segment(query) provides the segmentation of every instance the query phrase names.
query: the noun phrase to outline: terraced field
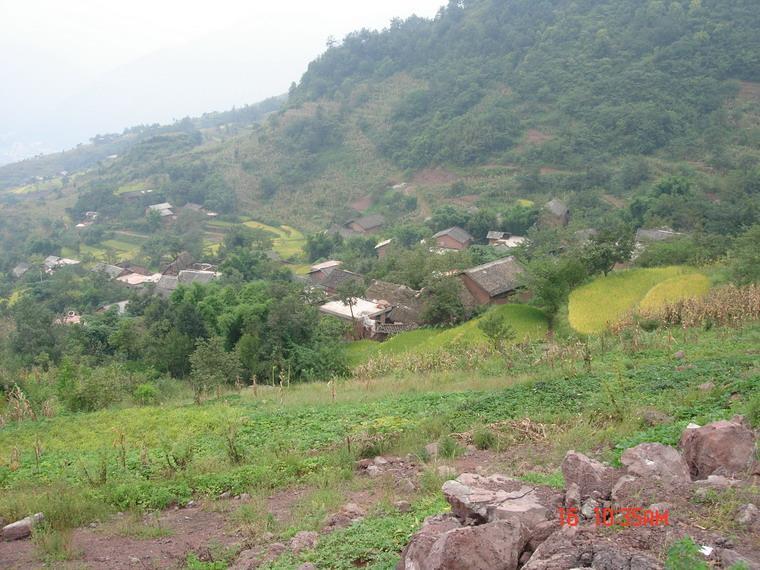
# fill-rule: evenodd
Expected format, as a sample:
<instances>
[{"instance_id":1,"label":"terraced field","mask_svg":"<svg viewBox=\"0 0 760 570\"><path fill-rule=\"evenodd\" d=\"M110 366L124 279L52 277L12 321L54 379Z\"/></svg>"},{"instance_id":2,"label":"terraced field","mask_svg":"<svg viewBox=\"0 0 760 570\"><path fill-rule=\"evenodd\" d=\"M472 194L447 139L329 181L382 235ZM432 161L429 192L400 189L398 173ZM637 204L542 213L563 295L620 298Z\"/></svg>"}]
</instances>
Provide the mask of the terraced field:
<instances>
[{"instance_id":1,"label":"terraced field","mask_svg":"<svg viewBox=\"0 0 760 570\"><path fill-rule=\"evenodd\" d=\"M693 268L682 266L673 266L661 268L638 269L616 272L596 280L573 291L570 296L568 318L573 329L584 334L599 333L637 307L655 308L664 304L689 297L702 295L710 289L710 282L708 277Z\"/></svg>"}]
</instances>

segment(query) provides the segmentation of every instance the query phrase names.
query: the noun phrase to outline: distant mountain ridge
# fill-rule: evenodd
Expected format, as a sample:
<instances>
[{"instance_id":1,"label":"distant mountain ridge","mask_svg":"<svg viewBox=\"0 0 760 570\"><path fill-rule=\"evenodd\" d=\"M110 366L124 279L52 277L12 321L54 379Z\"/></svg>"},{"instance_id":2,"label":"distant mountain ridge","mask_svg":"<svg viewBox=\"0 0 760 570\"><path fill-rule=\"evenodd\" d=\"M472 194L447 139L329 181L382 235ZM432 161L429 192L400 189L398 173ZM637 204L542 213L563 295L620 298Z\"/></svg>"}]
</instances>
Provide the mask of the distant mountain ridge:
<instances>
[{"instance_id":1,"label":"distant mountain ridge","mask_svg":"<svg viewBox=\"0 0 760 570\"><path fill-rule=\"evenodd\" d=\"M418 217L428 216L436 205L466 203L467 207L512 203L522 198L541 202L559 194L588 223L617 208L630 209L630 222L734 232L755 218L760 206L754 180L760 180L752 166L760 162L760 16L753 0L462 0L449 2L434 19L395 20L385 31L357 31L313 61L280 109L260 125L240 133L183 142L160 140L128 148L117 161L77 181L81 205L127 184L183 179L180 173L204 172L194 185L194 201L202 202L204 188L234 193L235 203L225 198L228 210L315 230L352 217L351 203L391 204L390 187L407 180L406 199L416 198ZM652 188L656 181L667 176L686 177L694 190L686 200ZM0 185L32 173L16 166L0 168ZM164 182L169 190L181 182Z\"/></svg>"}]
</instances>

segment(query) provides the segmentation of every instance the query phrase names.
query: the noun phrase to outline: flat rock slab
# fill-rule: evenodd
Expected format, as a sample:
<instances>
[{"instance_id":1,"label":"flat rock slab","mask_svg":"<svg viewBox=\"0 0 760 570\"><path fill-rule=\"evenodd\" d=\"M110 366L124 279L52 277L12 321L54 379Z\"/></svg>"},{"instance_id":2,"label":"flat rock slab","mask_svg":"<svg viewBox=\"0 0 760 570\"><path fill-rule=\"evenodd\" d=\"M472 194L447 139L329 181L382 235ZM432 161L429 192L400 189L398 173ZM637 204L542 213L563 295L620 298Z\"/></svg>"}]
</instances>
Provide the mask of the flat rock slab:
<instances>
[{"instance_id":1,"label":"flat rock slab","mask_svg":"<svg viewBox=\"0 0 760 570\"><path fill-rule=\"evenodd\" d=\"M456 480L448 481L443 485L443 493L452 508L452 512L462 521L489 522L500 520L519 520L528 530L553 516L550 512L551 496L545 491L526 485L519 481L500 475L495 475L488 477L470 473L466 473L459 476Z\"/></svg>"}]
</instances>

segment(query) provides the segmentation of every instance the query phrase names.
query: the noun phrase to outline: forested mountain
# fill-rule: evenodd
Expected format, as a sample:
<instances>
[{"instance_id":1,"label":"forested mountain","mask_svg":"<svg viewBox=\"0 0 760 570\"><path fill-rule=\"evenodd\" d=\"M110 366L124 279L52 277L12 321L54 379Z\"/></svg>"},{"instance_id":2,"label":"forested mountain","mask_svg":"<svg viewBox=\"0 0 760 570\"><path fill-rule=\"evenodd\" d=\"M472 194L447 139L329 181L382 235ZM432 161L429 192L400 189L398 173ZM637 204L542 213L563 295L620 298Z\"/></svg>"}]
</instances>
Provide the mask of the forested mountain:
<instances>
[{"instance_id":1,"label":"forested mountain","mask_svg":"<svg viewBox=\"0 0 760 570\"><path fill-rule=\"evenodd\" d=\"M760 16L755 3L747 0L718 1L514 0L452 1L432 22L414 18L395 22L384 32L360 31L313 62L292 96L294 102L313 101L325 97L348 101L363 81L381 81L398 73L407 73L423 82L419 87L407 90L393 106L388 122L370 132L379 149L403 168L417 168L439 163L468 164L485 162L514 148L528 128L549 127L554 138L526 158L577 167L624 154L650 154L664 148L682 156L727 142L722 136L727 116L719 111L726 98L737 95L740 81L760 81Z\"/></svg>"},{"instance_id":2,"label":"forested mountain","mask_svg":"<svg viewBox=\"0 0 760 570\"><path fill-rule=\"evenodd\" d=\"M635 227L661 225L716 234L735 234L756 221L758 212L760 133L760 12L753 0L504 0L463 0L447 4L432 21L416 17L395 21L384 31L357 31L326 50L291 89L287 102L262 125L222 136L197 136L198 123L143 139L62 190L58 215L77 214L95 207L127 221L142 210L120 200L118 188L151 187L168 200L198 202L227 214L246 214L315 231L356 215L350 205L361 198L376 211L420 220L430 216L436 206L498 208L530 200L539 206L553 196L562 197L571 207L577 227L597 226L609 217ZM410 184L403 196L389 187L405 181Z\"/></svg>"}]
</instances>

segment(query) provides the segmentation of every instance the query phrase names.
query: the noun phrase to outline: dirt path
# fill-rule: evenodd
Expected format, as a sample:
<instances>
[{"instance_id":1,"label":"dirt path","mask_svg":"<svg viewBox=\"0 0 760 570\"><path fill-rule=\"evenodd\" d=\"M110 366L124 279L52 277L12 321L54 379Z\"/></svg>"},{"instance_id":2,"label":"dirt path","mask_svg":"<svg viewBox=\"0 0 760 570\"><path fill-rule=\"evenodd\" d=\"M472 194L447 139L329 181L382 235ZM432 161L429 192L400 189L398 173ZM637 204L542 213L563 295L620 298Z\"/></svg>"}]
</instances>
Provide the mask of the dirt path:
<instances>
[{"instance_id":1,"label":"dirt path","mask_svg":"<svg viewBox=\"0 0 760 570\"><path fill-rule=\"evenodd\" d=\"M117 517L95 528L76 529L71 536L72 552L76 553L75 559L67 562L54 562L54 568L81 568L118 570L141 568L182 568L189 553L195 553L201 559L208 559L210 553L238 544L242 538L235 534L221 514L195 507L186 509L164 511L159 517L160 528L165 529L169 535L151 539L130 538L119 534L125 516ZM49 567L40 562L38 550L31 540L12 542L0 542L0 569L24 569Z\"/></svg>"}]
</instances>

